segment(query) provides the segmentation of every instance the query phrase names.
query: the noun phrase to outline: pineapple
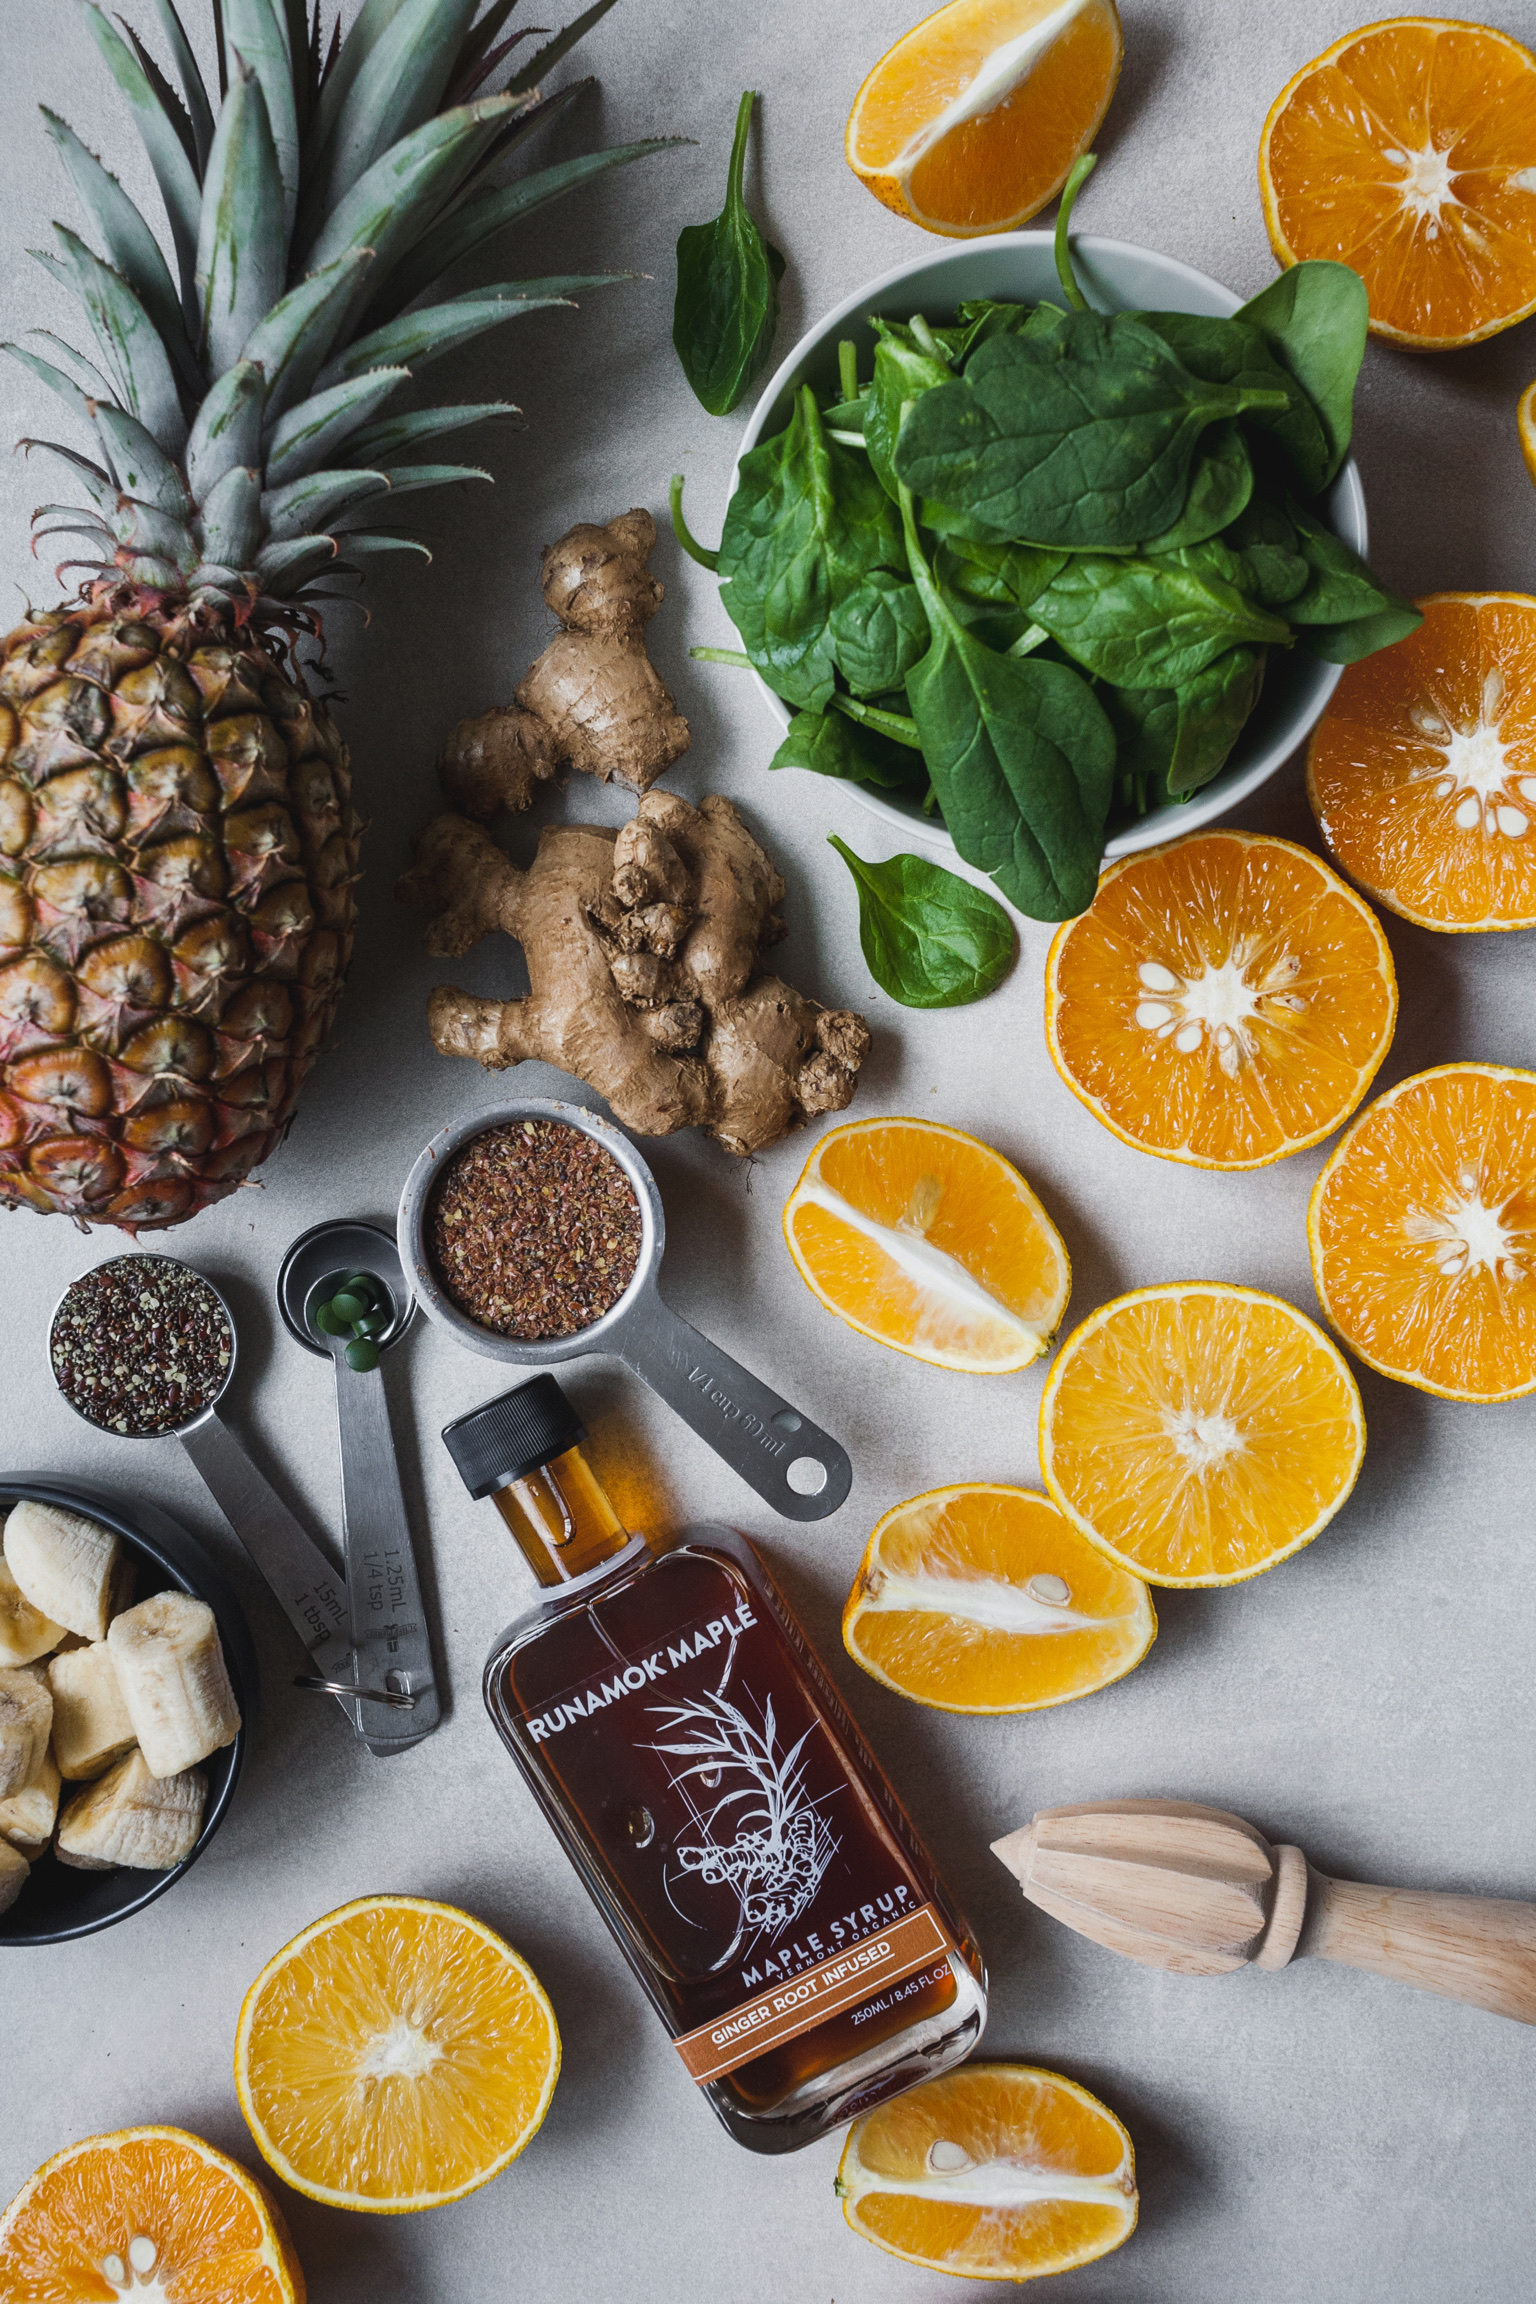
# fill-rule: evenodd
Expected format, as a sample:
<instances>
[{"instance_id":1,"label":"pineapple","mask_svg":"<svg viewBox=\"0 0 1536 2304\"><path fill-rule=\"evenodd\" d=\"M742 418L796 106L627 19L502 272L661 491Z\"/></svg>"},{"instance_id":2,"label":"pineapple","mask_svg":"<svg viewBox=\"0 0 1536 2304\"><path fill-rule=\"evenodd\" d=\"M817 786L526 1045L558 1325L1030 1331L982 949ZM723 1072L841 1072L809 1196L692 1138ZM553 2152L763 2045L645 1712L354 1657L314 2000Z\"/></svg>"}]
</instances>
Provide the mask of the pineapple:
<instances>
[{"instance_id":1,"label":"pineapple","mask_svg":"<svg viewBox=\"0 0 1536 2304\"><path fill-rule=\"evenodd\" d=\"M490 171L582 85L542 98L537 80L613 3L599 0L495 94L486 91L517 39L501 37L516 0L365 1L345 41L305 18L305 0L214 0L220 99L215 107L171 0L154 0L181 99L140 39L88 5L93 40L137 120L169 219L172 263L114 179L60 118L43 114L101 253L61 224L45 261L81 302L89 349L3 347L67 402L83 430L82 446L28 441L63 467L69 486L34 519L40 533L85 538L79 597L28 617L0 646L0 1200L134 1229L173 1225L232 1191L278 1144L335 1010L353 939L359 832L345 744L299 663L298 647L367 554L425 548L397 530L392 503L407 492L489 475L417 457L438 435L516 412L503 402L386 412L414 369L493 326L624 274L516 282L429 297L439 276L545 200L673 140L613 147L497 185Z\"/></svg>"}]
</instances>

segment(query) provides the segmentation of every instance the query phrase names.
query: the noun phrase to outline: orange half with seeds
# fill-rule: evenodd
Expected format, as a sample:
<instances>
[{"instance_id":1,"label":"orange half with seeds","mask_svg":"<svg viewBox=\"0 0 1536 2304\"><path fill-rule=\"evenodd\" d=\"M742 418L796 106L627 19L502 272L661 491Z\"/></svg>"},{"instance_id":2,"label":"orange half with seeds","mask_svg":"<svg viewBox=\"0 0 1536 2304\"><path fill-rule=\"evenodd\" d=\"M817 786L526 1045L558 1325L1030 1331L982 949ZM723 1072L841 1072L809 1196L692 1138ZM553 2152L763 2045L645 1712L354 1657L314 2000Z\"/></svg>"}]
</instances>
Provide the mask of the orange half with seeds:
<instances>
[{"instance_id":1,"label":"orange half with seeds","mask_svg":"<svg viewBox=\"0 0 1536 2304\"><path fill-rule=\"evenodd\" d=\"M847 124L844 147L850 168L882 203L933 233L961 237L1015 230L1054 198L1101 123L1118 79L1124 48L1115 0L953 0L910 30L875 66L860 88Z\"/></svg>"},{"instance_id":2,"label":"orange half with seeds","mask_svg":"<svg viewBox=\"0 0 1536 2304\"><path fill-rule=\"evenodd\" d=\"M1417 349L1465 346L1512 326L1536 310L1536 54L1506 34L1476 23L1405 15L1366 26L1345 36L1293 76L1266 117L1259 151L1259 179L1268 236L1282 266L1323 257L1350 264L1366 281L1373 332Z\"/></svg>"}]
</instances>

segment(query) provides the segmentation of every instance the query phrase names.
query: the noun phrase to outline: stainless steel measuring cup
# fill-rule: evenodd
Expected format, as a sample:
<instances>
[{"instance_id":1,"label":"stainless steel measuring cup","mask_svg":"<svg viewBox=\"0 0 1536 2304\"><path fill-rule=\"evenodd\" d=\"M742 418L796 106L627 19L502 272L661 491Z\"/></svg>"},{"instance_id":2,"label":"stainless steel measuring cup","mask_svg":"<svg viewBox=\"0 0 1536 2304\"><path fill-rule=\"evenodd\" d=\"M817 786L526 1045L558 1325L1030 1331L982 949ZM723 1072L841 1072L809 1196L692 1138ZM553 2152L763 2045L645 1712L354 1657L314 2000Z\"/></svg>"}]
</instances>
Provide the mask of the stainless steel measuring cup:
<instances>
[{"instance_id":1,"label":"stainless steel measuring cup","mask_svg":"<svg viewBox=\"0 0 1536 2304\"><path fill-rule=\"evenodd\" d=\"M664 1213L654 1177L629 1138L612 1122L568 1103L528 1099L482 1111L438 1133L408 1175L400 1206L398 1243L406 1274L426 1314L470 1349L503 1362L541 1367L595 1353L616 1356L644 1380L779 1514L801 1522L819 1519L838 1509L853 1482L850 1459L834 1439L672 1311L658 1293L658 1278L665 1238ZM590 1136L620 1164L635 1193L642 1217L642 1241L635 1276L610 1311L574 1336L526 1342L497 1334L474 1323L447 1297L430 1258L426 1235L433 1188L450 1158L463 1144L487 1130L531 1119L562 1122Z\"/></svg>"},{"instance_id":2,"label":"stainless steel measuring cup","mask_svg":"<svg viewBox=\"0 0 1536 2304\"><path fill-rule=\"evenodd\" d=\"M342 1339L328 1337L315 1325L315 1313L352 1273L366 1271L384 1287L392 1305L389 1326L375 1339L382 1355L402 1337L416 1308L392 1236L378 1226L355 1220L332 1220L313 1227L291 1245L278 1272L278 1306L289 1332L306 1350L333 1360L341 1463L346 1572L356 1679L360 1686L414 1699L409 1717L367 1700L360 1705L361 1731L376 1752L417 1742L438 1724L441 1716L413 1542L406 1511L381 1370L355 1371L346 1364Z\"/></svg>"},{"instance_id":3,"label":"stainless steel measuring cup","mask_svg":"<svg viewBox=\"0 0 1536 2304\"><path fill-rule=\"evenodd\" d=\"M236 1370L237 1334L233 1314L220 1290L196 1269L168 1256L137 1254L111 1262L152 1262L190 1275L209 1290L225 1321L228 1353L224 1375L215 1397L182 1424L154 1433L115 1432L113 1436L133 1440L177 1440L186 1451L219 1509L248 1552L332 1693L336 1693L356 1732L363 1734L356 1697L346 1580L304 1530L246 1453L239 1439L218 1412ZM414 1697L381 1690L376 1699L404 1717L414 1708ZM92 1429L109 1429L83 1414L60 1384L60 1395ZM50 1321L50 1370L53 1328L74 1284L60 1298Z\"/></svg>"}]
</instances>

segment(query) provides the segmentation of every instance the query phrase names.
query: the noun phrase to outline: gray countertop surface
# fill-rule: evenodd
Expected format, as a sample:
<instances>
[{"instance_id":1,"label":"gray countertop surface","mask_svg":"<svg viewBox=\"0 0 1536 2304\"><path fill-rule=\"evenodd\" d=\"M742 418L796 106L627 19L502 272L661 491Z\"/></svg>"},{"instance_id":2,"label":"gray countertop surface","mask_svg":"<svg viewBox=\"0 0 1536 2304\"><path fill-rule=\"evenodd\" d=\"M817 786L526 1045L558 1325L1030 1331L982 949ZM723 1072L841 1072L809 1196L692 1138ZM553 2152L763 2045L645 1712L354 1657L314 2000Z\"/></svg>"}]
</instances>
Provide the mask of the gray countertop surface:
<instances>
[{"instance_id":1,"label":"gray countertop surface","mask_svg":"<svg viewBox=\"0 0 1536 2304\"><path fill-rule=\"evenodd\" d=\"M1512 1896L1533 1892L1536 1398L1480 1411L1361 1375L1370 1442L1358 1490L1322 1539L1271 1575L1227 1591L1158 1594L1161 1637L1136 1674L1081 1704L1007 1720L922 1711L860 1675L839 1645L838 1614L868 1530L894 1501L955 1478L1038 1483L1035 1420L1043 1370L988 1380L932 1370L851 1335L817 1306L791 1268L778 1223L806 1138L742 1165L692 1135L648 1146L668 1212L670 1300L845 1441L857 1470L849 1503L820 1526L780 1525L686 1429L613 1363L578 1362L569 1379L624 1508L653 1529L716 1516L759 1539L976 1926L992 1971L986 2053L1060 2068L1104 2096L1133 2133L1144 2200L1137 2236L1060 2291L1093 2304L1515 2304L1531 2294L1533 2035L1511 2023L1321 1963L1199 1982L1129 1966L1025 1907L986 1844L1039 1806L1113 1795L1179 1796L1231 1807L1343 1875ZM436 1435L446 1420L502 1388L502 1372L421 1322L390 1367L393 1407L451 1694L442 1730L403 1759L373 1762L325 1704L290 1692L292 1637L176 1446L116 1443L81 1426L48 1381L44 1328L59 1288L122 1242L21 1213L0 1222L0 1462L91 1476L160 1502L208 1542L240 1589L263 1662L263 1717L238 1802L204 1858L170 1896L116 1931L3 1961L0 2202L66 2141L133 2122L181 2123L258 2166L230 2081L236 2011L258 1967L309 1920L366 1891L412 1891L470 1907L530 1957L556 2003L565 2067L545 2126L518 2164L472 2199L418 2218L353 2217L284 2197L315 2304L625 2299L649 2304L940 2304L953 2283L894 2263L846 2229L832 2192L836 2139L774 2162L736 2148L702 2104L498 1743L478 1696L483 1655L530 1587L493 1510L469 1504ZM670 131L699 140L532 218L498 277L614 268L647 276L484 339L439 378L448 397L514 397L527 431L476 438L497 484L432 507L435 565L380 568L363 618L338 612L329 637L368 833L361 936L335 1048L314 1071L291 1140L260 1180L166 1241L228 1288L242 1332L234 1416L280 1489L317 1526L340 1521L329 1380L279 1326L272 1285L287 1243L328 1214L390 1220L404 1174L429 1135L509 1086L432 1050L423 1003L446 973L487 994L520 984L518 954L502 942L445 971L391 898L448 723L506 698L547 635L536 555L572 521L665 502L668 474L686 471L695 530L717 530L739 427L694 405L668 340L676 230L717 210L738 92L763 91L752 200L789 260L779 352L835 300L931 243L865 195L842 163L842 124L861 76L915 14L910 0L787 0L770 10L706 0L623 0L580 52L598 81L552 134L563 151ZM1024 922L1015 973L982 1007L908 1013L870 986L834 829L866 856L894 845L845 787L766 771L774 730L740 674L688 661L689 644L733 640L712 581L663 534L654 563L670 589L651 646L694 730L675 788L736 799L786 871L784 975L813 995L866 1012L875 1038L854 1111L929 1114L979 1134L1022 1166L1067 1237L1075 1318L1126 1287L1193 1276L1257 1283L1313 1311L1304 1210L1321 1151L1254 1174L1212 1175L1154 1161L1112 1140L1056 1079L1040 1026L1047 928ZM1167 250L1249 294L1272 276L1253 168L1265 108L1292 72L1368 12L1338 0L1123 0L1127 58L1080 226ZM1536 574L1536 498L1519 460L1513 405L1536 366L1532 325L1466 353L1424 358L1372 344L1356 428L1377 569L1403 592L1523 587ZM63 300L23 251L75 211L35 110L53 106L143 194L135 140L75 15L52 0L5 0L0 191L3 334L64 320ZM1403 1009L1381 1084L1455 1057L1530 1063L1530 937L1442 938L1388 920ZM38 605L55 590L25 520L52 483L4 458L4 573ZM1296 760L1240 819L1316 845ZM4 434L59 431L53 403L7 368ZM581 779L541 812L618 823L629 803ZM1529 38L1529 0L1485 0L1475 13ZM561 1096L563 1076L531 1064L516 1089Z\"/></svg>"}]
</instances>

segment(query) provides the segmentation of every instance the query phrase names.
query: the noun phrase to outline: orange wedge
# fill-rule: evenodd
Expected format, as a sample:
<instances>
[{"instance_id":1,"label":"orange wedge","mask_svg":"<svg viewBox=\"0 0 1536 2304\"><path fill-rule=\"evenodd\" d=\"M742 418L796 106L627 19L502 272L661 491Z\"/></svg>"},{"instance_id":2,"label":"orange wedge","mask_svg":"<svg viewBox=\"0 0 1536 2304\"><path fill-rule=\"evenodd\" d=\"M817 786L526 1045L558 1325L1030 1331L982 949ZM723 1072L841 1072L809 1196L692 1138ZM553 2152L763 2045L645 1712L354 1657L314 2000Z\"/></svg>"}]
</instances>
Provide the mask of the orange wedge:
<instances>
[{"instance_id":1,"label":"orange wedge","mask_svg":"<svg viewBox=\"0 0 1536 2304\"><path fill-rule=\"evenodd\" d=\"M58 2304L62 2298L108 2304L116 2297L173 2299L175 2304L305 2304L305 2281L279 2208L261 2184L239 2165L194 2135L174 2127L139 2127L83 2139L50 2158L25 2184L0 2219L0 2294L7 2304Z\"/></svg>"},{"instance_id":2,"label":"orange wedge","mask_svg":"<svg viewBox=\"0 0 1536 2304\"><path fill-rule=\"evenodd\" d=\"M1506 329L1536 310L1536 55L1506 34L1475 23L1404 15L1347 34L1292 78L1270 109L1260 140L1259 177L1266 225L1276 257L1286 267L1306 258L1334 258L1354 267L1366 282L1373 332L1414 348L1445 349L1468 345Z\"/></svg>"},{"instance_id":3,"label":"orange wedge","mask_svg":"<svg viewBox=\"0 0 1536 2304\"><path fill-rule=\"evenodd\" d=\"M1536 924L1536 597L1502 594L1440 594L1421 601L1425 622L1404 641L1346 669L1308 746L1308 796L1324 839L1337 862L1382 905L1423 927L1452 932L1511 930Z\"/></svg>"},{"instance_id":4,"label":"orange wedge","mask_svg":"<svg viewBox=\"0 0 1536 2304\"><path fill-rule=\"evenodd\" d=\"M239 2016L234 2074L242 2110L262 2156L287 2184L328 2206L404 2214L458 2199L489 2181L522 2150L542 2122L558 2075L561 2046L551 2003L526 1962L488 1927L454 1907L405 1896L376 1896L349 1903L314 1923L272 1958L249 1989Z\"/></svg>"},{"instance_id":5,"label":"orange wedge","mask_svg":"<svg viewBox=\"0 0 1536 2304\"><path fill-rule=\"evenodd\" d=\"M850 1657L884 1685L927 1705L960 1713L1003 1713L1039 1709L1087 1695L1121 1678L1142 1660L1156 1636L1156 1619L1146 1584L1118 1568L1082 1538L1048 1497L1008 1486L974 1483L936 1489L897 1506L878 1523L870 1539L843 1614L843 1638Z\"/></svg>"},{"instance_id":6,"label":"orange wedge","mask_svg":"<svg viewBox=\"0 0 1536 2304\"><path fill-rule=\"evenodd\" d=\"M1046 968L1046 1033L1055 1067L1079 1100L1120 1139L1160 1157L1204 1167L1244 1169L1268 1164L1318 1142L1342 1123L1364 1096L1394 1036L1398 997L1391 952L1370 908L1317 858L1288 840L1225 831L1195 835L1109 866L1089 909L1056 932Z\"/></svg>"},{"instance_id":7,"label":"orange wedge","mask_svg":"<svg viewBox=\"0 0 1536 2304\"><path fill-rule=\"evenodd\" d=\"M1536 381L1523 392L1517 407L1517 423L1523 458L1532 480L1536 484Z\"/></svg>"},{"instance_id":8,"label":"orange wedge","mask_svg":"<svg viewBox=\"0 0 1536 2304\"><path fill-rule=\"evenodd\" d=\"M1181 1587L1231 1584L1264 1572L1312 1540L1336 1513L1353 1487L1365 1449L1365 1427L1357 1385L1341 1353L1316 1325L1283 1299L1226 1283L1193 1283L1151 1287L1107 1303L1068 1336L1048 1379L1040 1411L1040 1462L1049 1491L1079 1530L1119 1565L1154 1584Z\"/></svg>"},{"instance_id":9,"label":"orange wedge","mask_svg":"<svg viewBox=\"0 0 1536 2304\"><path fill-rule=\"evenodd\" d=\"M1124 50L1115 0L955 0L911 29L874 67L859 90L845 132L847 162L868 190L895 212L937 234L961 237L1015 230L1058 195L1075 161L1091 144L1115 90Z\"/></svg>"},{"instance_id":10,"label":"orange wedge","mask_svg":"<svg viewBox=\"0 0 1536 2304\"><path fill-rule=\"evenodd\" d=\"M1413 1076L1375 1101L1357 1120L1317 1179L1308 1214L1314 1280L1324 1312L1352 1350L1380 1373L1444 1397L1478 1404L1509 1400L1536 1390L1536 1073L1462 1062Z\"/></svg>"},{"instance_id":11,"label":"orange wedge","mask_svg":"<svg viewBox=\"0 0 1536 2304\"><path fill-rule=\"evenodd\" d=\"M1066 2271L1113 2251L1134 2231L1138 2206L1132 2141L1119 2119L1088 2091L1057 2073L1022 2065L970 2063L944 2076L925 2081L852 2125L835 2184L852 2230L911 2265L972 2279L1022 2281Z\"/></svg>"},{"instance_id":12,"label":"orange wedge","mask_svg":"<svg viewBox=\"0 0 1536 2304\"><path fill-rule=\"evenodd\" d=\"M801 1276L823 1304L860 1333L931 1364L970 1372L997 1373L1020 1369L1046 1351L1067 1306L1071 1268L1059 1234L1023 1177L1004 1157L957 1129L926 1120L873 1118L842 1125L821 1137L785 1205L785 1239Z\"/></svg>"}]
</instances>

